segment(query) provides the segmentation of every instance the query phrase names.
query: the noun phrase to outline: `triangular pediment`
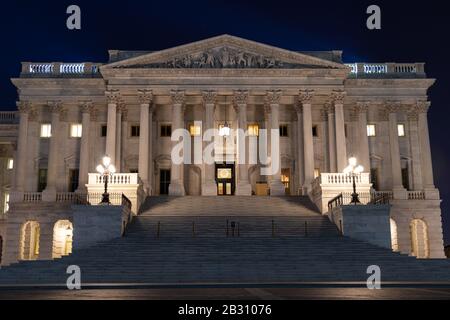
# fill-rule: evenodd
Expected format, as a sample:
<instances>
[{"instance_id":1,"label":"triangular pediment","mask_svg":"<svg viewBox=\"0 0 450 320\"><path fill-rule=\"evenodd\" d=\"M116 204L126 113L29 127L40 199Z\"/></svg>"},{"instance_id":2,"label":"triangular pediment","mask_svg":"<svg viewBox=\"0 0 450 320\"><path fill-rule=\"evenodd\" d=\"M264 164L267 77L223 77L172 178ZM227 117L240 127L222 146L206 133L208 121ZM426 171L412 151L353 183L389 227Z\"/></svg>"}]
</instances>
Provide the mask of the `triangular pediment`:
<instances>
[{"instance_id":1,"label":"triangular pediment","mask_svg":"<svg viewBox=\"0 0 450 320\"><path fill-rule=\"evenodd\" d=\"M136 57L109 64L101 68L128 69L171 69L175 68L190 69L293 69L311 68L315 69L319 68L326 69L346 69L345 65L301 53L283 49L252 41L228 35L223 35L211 38L155 52L149 53Z\"/></svg>"}]
</instances>

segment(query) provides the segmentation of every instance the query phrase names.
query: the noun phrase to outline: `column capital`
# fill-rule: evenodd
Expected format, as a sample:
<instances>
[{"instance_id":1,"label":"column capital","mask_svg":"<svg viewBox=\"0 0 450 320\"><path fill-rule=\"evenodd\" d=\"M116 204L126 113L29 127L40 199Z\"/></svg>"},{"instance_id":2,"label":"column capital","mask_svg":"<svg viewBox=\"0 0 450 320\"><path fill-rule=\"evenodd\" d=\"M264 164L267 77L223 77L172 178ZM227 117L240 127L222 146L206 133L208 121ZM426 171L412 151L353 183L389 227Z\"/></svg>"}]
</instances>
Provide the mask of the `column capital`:
<instances>
[{"instance_id":1,"label":"column capital","mask_svg":"<svg viewBox=\"0 0 450 320\"><path fill-rule=\"evenodd\" d=\"M19 112L22 114L27 114L31 112L33 107L32 103L28 101L17 101L16 104L17 107Z\"/></svg>"},{"instance_id":2,"label":"column capital","mask_svg":"<svg viewBox=\"0 0 450 320\"><path fill-rule=\"evenodd\" d=\"M184 105L186 100L185 91L183 90L171 90L170 93L171 99L173 104L178 105L176 104Z\"/></svg>"},{"instance_id":3,"label":"column capital","mask_svg":"<svg viewBox=\"0 0 450 320\"><path fill-rule=\"evenodd\" d=\"M344 100L347 94L344 90L333 90L331 94L331 98L332 102L336 105L337 104L343 104L344 102Z\"/></svg>"},{"instance_id":4,"label":"column capital","mask_svg":"<svg viewBox=\"0 0 450 320\"><path fill-rule=\"evenodd\" d=\"M396 101L386 101L385 104L385 111L389 114L396 113L402 110L402 105L400 102Z\"/></svg>"},{"instance_id":5,"label":"column capital","mask_svg":"<svg viewBox=\"0 0 450 320\"><path fill-rule=\"evenodd\" d=\"M281 99L283 92L282 90L269 90L271 91L267 91L266 94L265 98L268 104L272 105L276 104L280 104Z\"/></svg>"},{"instance_id":6,"label":"column capital","mask_svg":"<svg viewBox=\"0 0 450 320\"><path fill-rule=\"evenodd\" d=\"M324 107L323 110L328 114L326 115L334 114L335 112L334 106L333 105L331 101L328 101L324 103Z\"/></svg>"},{"instance_id":7,"label":"column capital","mask_svg":"<svg viewBox=\"0 0 450 320\"><path fill-rule=\"evenodd\" d=\"M82 113L92 113L93 109L93 104L91 100L87 100L85 101L78 101L78 103L80 107Z\"/></svg>"},{"instance_id":8,"label":"column capital","mask_svg":"<svg viewBox=\"0 0 450 320\"><path fill-rule=\"evenodd\" d=\"M311 104L314 94L314 90L310 89L306 89L308 90L299 90L299 92L298 101L299 101L301 105L306 104Z\"/></svg>"},{"instance_id":9,"label":"column capital","mask_svg":"<svg viewBox=\"0 0 450 320\"><path fill-rule=\"evenodd\" d=\"M64 107L62 102L60 101L48 101L47 104L49 107L52 114L58 114L59 116L60 121L67 121L67 109L65 108Z\"/></svg>"},{"instance_id":10,"label":"column capital","mask_svg":"<svg viewBox=\"0 0 450 320\"><path fill-rule=\"evenodd\" d=\"M357 101L356 104L357 105L353 108L355 113L359 114L362 113L367 113L368 109L369 109L370 103L369 101Z\"/></svg>"},{"instance_id":11,"label":"column capital","mask_svg":"<svg viewBox=\"0 0 450 320\"><path fill-rule=\"evenodd\" d=\"M415 106L414 104L414 109L419 113L427 113L431 105L431 103L430 101L422 100L417 100Z\"/></svg>"},{"instance_id":12,"label":"column capital","mask_svg":"<svg viewBox=\"0 0 450 320\"><path fill-rule=\"evenodd\" d=\"M249 93L248 90L234 90L233 95L233 100L234 104L238 105L241 104L247 104L248 102Z\"/></svg>"},{"instance_id":13,"label":"column capital","mask_svg":"<svg viewBox=\"0 0 450 320\"><path fill-rule=\"evenodd\" d=\"M215 105L217 101L217 91L211 90L204 90L206 91L202 91L202 99L204 104L213 104Z\"/></svg>"},{"instance_id":14,"label":"column capital","mask_svg":"<svg viewBox=\"0 0 450 320\"><path fill-rule=\"evenodd\" d=\"M105 94L108 104L117 104L119 101L121 96L120 95L120 91L117 89L110 89L112 90L107 90L106 89Z\"/></svg>"},{"instance_id":15,"label":"column capital","mask_svg":"<svg viewBox=\"0 0 450 320\"><path fill-rule=\"evenodd\" d=\"M127 108L125 104L125 103L122 102L122 101L118 104L117 109L117 113L119 113L123 115L125 113L127 113Z\"/></svg>"},{"instance_id":16,"label":"column capital","mask_svg":"<svg viewBox=\"0 0 450 320\"><path fill-rule=\"evenodd\" d=\"M148 104L148 105L152 104L153 100L153 91L149 89L139 89L138 92L138 98L140 103L143 104Z\"/></svg>"}]
</instances>

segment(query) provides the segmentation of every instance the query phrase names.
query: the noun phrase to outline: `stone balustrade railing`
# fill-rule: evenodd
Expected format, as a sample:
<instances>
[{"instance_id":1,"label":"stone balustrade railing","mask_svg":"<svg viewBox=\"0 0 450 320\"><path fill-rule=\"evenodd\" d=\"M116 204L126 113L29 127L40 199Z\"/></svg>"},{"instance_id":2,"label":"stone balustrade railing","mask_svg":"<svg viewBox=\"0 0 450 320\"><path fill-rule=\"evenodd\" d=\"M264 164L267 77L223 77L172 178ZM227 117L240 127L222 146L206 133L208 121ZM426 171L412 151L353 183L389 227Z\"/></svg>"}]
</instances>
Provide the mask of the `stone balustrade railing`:
<instances>
[{"instance_id":1,"label":"stone balustrade railing","mask_svg":"<svg viewBox=\"0 0 450 320\"><path fill-rule=\"evenodd\" d=\"M410 64L402 63L352 63L346 64L351 70L351 76L355 77L364 76L374 76L378 75L382 77L383 75L397 77L419 76L425 77L424 63L408 63Z\"/></svg>"},{"instance_id":2,"label":"stone balustrade railing","mask_svg":"<svg viewBox=\"0 0 450 320\"><path fill-rule=\"evenodd\" d=\"M58 62L44 63L26 62L22 62L22 68L21 77L65 77L63 76L69 77L73 76L90 77L100 76L99 71L99 67L102 65L98 63L90 63L86 62L80 63L62 63Z\"/></svg>"},{"instance_id":3,"label":"stone balustrade railing","mask_svg":"<svg viewBox=\"0 0 450 320\"><path fill-rule=\"evenodd\" d=\"M0 112L0 124L14 124L19 122L19 113L14 111L7 111L5 112Z\"/></svg>"},{"instance_id":4,"label":"stone balustrade railing","mask_svg":"<svg viewBox=\"0 0 450 320\"><path fill-rule=\"evenodd\" d=\"M426 199L425 192L421 191L409 191L407 192L408 198L408 200L424 200Z\"/></svg>"},{"instance_id":5,"label":"stone balustrade railing","mask_svg":"<svg viewBox=\"0 0 450 320\"><path fill-rule=\"evenodd\" d=\"M318 178L318 183L323 186L329 186L333 185L340 186L349 186L353 184L353 181L351 176L347 174L341 173L322 173ZM355 184L370 184L370 173L362 173L355 176Z\"/></svg>"},{"instance_id":6,"label":"stone balustrade railing","mask_svg":"<svg viewBox=\"0 0 450 320\"><path fill-rule=\"evenodd\" d=\"M109 177L108 184L113 185L135 185L139 184L139 178L137 173L117 173ZM99 174L95 173L89 173L88 183L91 185L98 184L103 184L104 182L104 177Z\"/></svg>"}]
</instances>

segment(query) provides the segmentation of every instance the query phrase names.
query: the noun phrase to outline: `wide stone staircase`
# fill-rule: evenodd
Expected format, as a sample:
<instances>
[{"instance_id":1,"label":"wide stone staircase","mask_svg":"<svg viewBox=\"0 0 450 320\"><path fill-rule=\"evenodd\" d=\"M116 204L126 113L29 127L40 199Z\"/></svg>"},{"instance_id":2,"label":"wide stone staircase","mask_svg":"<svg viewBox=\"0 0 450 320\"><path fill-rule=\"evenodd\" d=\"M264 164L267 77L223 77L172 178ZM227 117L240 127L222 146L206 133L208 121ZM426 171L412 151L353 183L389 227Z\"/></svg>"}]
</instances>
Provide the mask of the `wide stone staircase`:
<instances>
[{"instance_id":1,"label":"wide stone staircase","mask_svg":"<svg viewBox=\"0 0 450 320\"><path fill-rule=\"evenodd\" d=\"M366 281L368 276L366 272L368 266L377 265L381 267L381 278L385 281L450 281L450 262L445 260L419 260L362 242L341 236L336 227L317 211L314 205L306 197L148 197L142 208L141 213L128 227L124 237L101 243L87 249L80 250L67 257L54 261L36 261L24 262L0 269L0 285L26 284L30 285L49 284L64 285L68 276L65 271L69 265L78 265L81 269L82 284L164 284L267 283L323 282L336 281Z\"/></svg>"}]
</instances>

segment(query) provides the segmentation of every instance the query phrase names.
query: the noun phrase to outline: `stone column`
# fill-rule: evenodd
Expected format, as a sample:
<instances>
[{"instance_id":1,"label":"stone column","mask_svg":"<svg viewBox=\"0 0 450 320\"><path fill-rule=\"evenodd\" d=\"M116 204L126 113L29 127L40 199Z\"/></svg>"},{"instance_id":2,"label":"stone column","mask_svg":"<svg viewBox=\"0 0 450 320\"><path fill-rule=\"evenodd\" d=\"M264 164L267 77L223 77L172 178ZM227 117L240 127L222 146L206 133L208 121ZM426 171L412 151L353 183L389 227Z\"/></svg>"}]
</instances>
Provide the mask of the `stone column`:
<instances>
[{"instance_id":1,"label":"stone column","mask_svg":"<svg viewBox=\"0 0 450 320\"><path fill-rule=\"evenodd\" d=\"M28 128L29 114L32 109L32 104L26 101L21 101L16 104L20 113L19 131L17 151L15 175L14 187L14 191L17 192L17 199L13 199L16 200L23 199L24 186L26 177L27 146Z\"/></svg>"},{"instance_id":2,"label":"stone column","mask_svg":"<svg viewBox=\"0 0 450 320\"><path fill-rule=\"evenodd\" d=\"M116 170L119 174L122 170L122 147L123 143L122 138L123 137L122 132L122 114L125 107L124 101L120 101L117 106L116 121L116 134L115 159L115 164Z\"/></svg>"},{"instance_id":3,"label":"stone column","mask_svg":"<svg viewBox=\"0 0 450 320\"><path fill-rule=\"evenodd\" d=\"M247 130L247 113L248 91L240 90L234 92L234 106L236 111L238 115L238 134L237 138L238 152L238 179L236 189L236 195L245 196L251 196L251 186L249 182L248 169L248 154L247 141L245 133Z\"/></svg>"},{"instance_id":4,"label":"stone column","mask_svg":"<svg viewBox=\"0 0 450 320\"><path fill-rule=\"evenodd\" d=\"M108 104L107 132L106 143L106 149L105 154L109 156L113 165L116 165L116 136L117 114L117 106L120 100L119 90L110 90L105 92L107 98Z\"/></svg>"},{"instance_id":5,"label":"stone column","mask_svg":"<svg viewBox=\"0 0 450 320\"><path fill-rule=\"evenodd\" d=\"M299 103L301 104L303 113L303 126L304 166L304 176L303 193L306 194L311 190L311 184L314 179L314 149L312 129L312 116L311 105L314 91L310 90L304 90L299 92Z\"/></svg>"},{"instance_id":6,"label":"stone column","mask_svg":"<svg viewBox=\"0 0 450 320\"><path fill-rule=\"evenodd\" d=\"M264 167L268 166L270 165L269 160L270 162L271 146L271 114L270 105L268 105L266 100L264 107L264 126L266 130L266 141L260 144L259 146L261 154L265 156L266 158L264 161ZM265 179L269 186L272 176L268 175L264 175Z\"/></svg>"},{"instance_id":7,"label":"stone column","mask_svg":"<svg viewBox=\"0 0 450 320\"><path fill-rule=\"evenodd\" d=\"M184 115L185 93L184 91L179 91L173 90L171 91L172 109L172 134L178 129L184 129ZM184 180L183 176L184 172L183 168L184 164L175 164L172 159L171 168L171 181L169 187L169 195L174 196L185 196ZM172 147L175 147L180 141L172 141Z\"/></svg>"},{"instance_id":8,"label":"stone column","mask_svg":"<svg viewBox=\"0 0 450 320\"><path fill-rule=\"evenodd\" d=\"M328 131L328 149L329 167L330 173L334 173L337 172L336 157L336 146L335 125L334 106L330 103L326 103L325 105L325 109L327 113Z\"/></svg>"},{"instance_id":9,"label":"stone column","mask_svg":"<svg viewBox=\"0 0 450 320\"><path fill-rule=\"evenodd\" d=\"M343 91L335 90L332 94L332 99L334 104L335 110L335 118L336 140L336 149L337 171L342 172L347 167L348 163L346 147L345 127L344 106L344 99L347 94Z\"/></svg>"},{"instance_id":10,"label":"stone column","mask_svg":"<svg viewBox=\"0 0 450 320\"><path fill-rule=\"evenodd\" d=\"M91 113L93 110L92 102L88 101L80 102L80 106L82 114L82 133L80 149L79 175L79 177L77 192L80 193L84 193L87 191L86 184L88 183L89 159L89 143L90 129Z\"/></svg>"},{"instance_id":11,"label":"stone column","mask_svg":"<svg viewBox=\"0 0 450 320\"><path fill-rule=\"evenodd\" d=\"M386 109L387 114L388 112L389 128L389 139L391 162L392 188L394 195L394 199L407 199L407 194L404 188L402 183L401 164L399 144L398 136L398 132L397 113L400 109L400 105L396 103L392 102L388 102Z\"/></svg>"},{"instance_id":12,"label":"stone column","mask_svg":"<svg viewBox=\"0 0 450 320\"><path fill-rule=\"evenodd\" d=\"M411 147L412 166L412 170L413 190L423 190L423 184L421 166L421 152L419 140L418 125L418 113L416 108L412 108L414 109L408 111L408 124L409 132L408 130L410 149Z\"/></svg>"},{"instance_id":13,"label":"stone column","mask_svg":"<svg viewBox=\"0 0 450 320\"><path fill-rule=\"evenodd\" d=\"M204 130L214 130L214 114L217 97L217 92L213 91L203 91L202 94L203 101L205 112L205 123ZM203 161L204 165L204 182L202 186L202 196L217 196L217 186L215 180L215 163L207 163L205 158ZM204 142L204 148L209 144L214 142L214 136L211 141ZM201 133L204 134L204 132Z\"/></svg>"},{"instance_id":14,"label":"stone column","mask_svg":"<svg viewBox=\"0 0 450 320\"><path fill-rule=\"evenodd\" d=\"M431 103L427 101L418 101L416 105L416 109L418 114L418 120L419 140L420 146L421 164L423 185L426 199L440 199L439 191L435 187L434 182L432 162L430 142L427 115Z\"/></svg>"},{"instance_id":15,"label":"stone column","mask_svg":"<svg viewBox=\"0 0 450 320\"><path fill-rule=\"evenodd\" d=\"M140 112L140 125L139 148L139 160L138 169L140 177L144 185L144 189L147 195L151 193L149 181L149 147L151 143L150 140L150 109L153 99L153 94L151 90L147 90L139 90Z\"/></svg>"},{"instance_id":16,"label":"stone column","mask_svg":"<svg viewBox=\"0 0 450 320\"><path fill-rule=\"evenodd\" d=\"M367 114L369 105L368 102L358 102L355 111L358 117L359 152L359 162L364 168L364 172L370 172L370 157L369 142L367 132Z\"/></svg>"},{"instance_id":17,"label":"stone column","mask_svg":"<svg viewBox=\"0 0 450 320\"><path fill-rule=\"evenodd\" d=\"M266 95L266 103L270 106L271 114L271 142L271 154L272 168L273 172L272 175L272 179L270 182L270 196L285 196L285 187L281 180L281 159L279 129L280 126L279 121L279 114L280 102L282 94L281 90L277 91L268 91Z\"/></svg>"},{"instance_id":18,"label":"stone column","mask_svg":"<svg viewBox=\"0 0 450 320\"><path fill-rule=\"evenodd\" d=\"M60 102L49 102L49 106L51 111L51 135L50 140L48 161L47 178L47 185L45 189L42 194L42 200L50 202L56 201L56 187L58 171L58 159L60 159L60 156L58 148L58 141L61 133L59 132L60 118L60 114L64 111Z\"/></svg>"},{"instance_id":19,"label":"stone column","mask_svg":"<svg viewBox=\"0 0 450 320\"><path fill-rule=\"evenodd\" d=\"M122 141L126 141L124 140L127 139L128 121L128 110L126 106L125 105L121 105L118 109L118 110L121 114L122 125L121 134ZM122 142L121 147L121 156L122 158L118 161L120 162L121 170L124 172L125 168L124 164L125 162L123 158L125 153L125 146Z\"/></svg>"},{"instance_id":20,"label":"stone column","mask_svg":"<svg viewBox=\"0 0 450 320\"><path fill-rule=\"evenodd\" d=\"M297 141L296 145L297 149L297 160L296 158L298 177L298 186L297 195L303 195L304 177L304 171L303 150L304 146L303 137L303 127L302 108L301 103L297 103L294 105L297 116Z\"/></svg>"}]
</instances>

